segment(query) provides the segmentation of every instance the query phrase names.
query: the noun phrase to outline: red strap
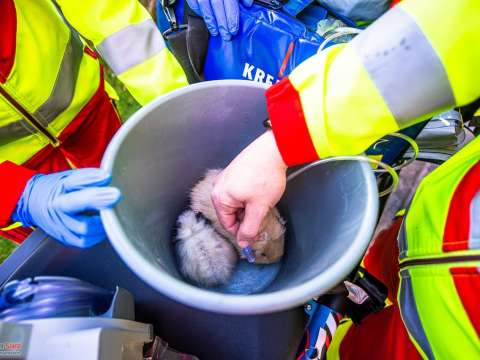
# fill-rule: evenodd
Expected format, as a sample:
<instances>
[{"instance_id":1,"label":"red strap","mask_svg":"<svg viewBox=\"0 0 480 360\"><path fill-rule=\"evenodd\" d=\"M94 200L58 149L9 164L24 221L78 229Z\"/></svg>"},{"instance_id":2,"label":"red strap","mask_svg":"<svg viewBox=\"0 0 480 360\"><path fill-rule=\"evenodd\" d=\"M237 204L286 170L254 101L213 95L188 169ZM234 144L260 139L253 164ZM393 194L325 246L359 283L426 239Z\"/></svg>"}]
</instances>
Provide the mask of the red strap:
<instances>
[{"instance_id":1,"label":"red strap","mask_svg":"<svg viewBox=\"0 0 480 360\"><path fill-rule=\"evenodd\" d=\"M4 83L9 75L14 63L16 43L16 31L17 23L15 7L13 0L2 0L0 3L0 32L1 36L0 47L0 82Z\"/></svg>"},{"instance_id":2,"label":"red strap","mask_svg":"<svg viewBox=\"0 0 480 360\"><path fill-rule=\"evenodd\" d=\"M25 167L17 165L9 161L6 161L0 164L0 204L1 202L0 211L0 227L8 226L11 222L11 216L16 207L17 204L28 181L36 172Z\"/></svg>"}]
</instances>

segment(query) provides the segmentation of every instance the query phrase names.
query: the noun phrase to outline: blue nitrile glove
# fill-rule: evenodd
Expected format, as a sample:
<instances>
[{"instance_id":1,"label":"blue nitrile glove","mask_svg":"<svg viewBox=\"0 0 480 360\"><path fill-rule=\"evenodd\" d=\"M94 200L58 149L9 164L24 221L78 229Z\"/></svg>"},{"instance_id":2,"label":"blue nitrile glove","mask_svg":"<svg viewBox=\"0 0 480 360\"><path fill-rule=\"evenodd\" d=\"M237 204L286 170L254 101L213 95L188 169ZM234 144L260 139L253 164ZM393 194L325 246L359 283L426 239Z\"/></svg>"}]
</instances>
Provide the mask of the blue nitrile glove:
<instances>
[{"instance_id":1,"label":"blue nitrile glove","mask_svg":"<svg viewBox=\"0 0 480 360\"><path fill-rule=\"evenodd\" d=\"M93 168L86 168L45 175L35 175L28 182L17 205L15 212L12 218L16 221L20 221L26 226L38 226L48 234L66 245L84 248L90 247L102 241L106 236L98 211L115 205L121 197L120 191L116 188L107 186L110 182L111 176L102 170Z\"/></svg>"},{"instance_id":2,"label":"blue nitrile glove","mask_svg":"<svg viewBox=\"0 0 480 360\"><path fill-rule=\"evenodd\" d=\"M189 6L197 15L202 16L210 33L214 36L218 36L219 32L223 40L227 41L231 40L232 35L236 35L239 28L239 7L238 2L241 1L244 6L249 7L253 4L253 0L191 0L187 0Z\"/></svg>"}]
</instances>

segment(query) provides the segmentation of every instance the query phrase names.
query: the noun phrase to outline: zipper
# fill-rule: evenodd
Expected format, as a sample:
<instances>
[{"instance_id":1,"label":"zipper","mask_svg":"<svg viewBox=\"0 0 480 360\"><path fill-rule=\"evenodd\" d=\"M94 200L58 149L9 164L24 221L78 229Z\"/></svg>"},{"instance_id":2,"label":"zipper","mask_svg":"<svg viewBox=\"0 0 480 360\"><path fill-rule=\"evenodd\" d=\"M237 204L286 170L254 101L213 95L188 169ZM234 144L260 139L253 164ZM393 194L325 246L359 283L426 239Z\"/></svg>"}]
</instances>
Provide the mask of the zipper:
<instances>
[{"instance_id":1,"label":"zipper","mask_svg":"<svg viewBox=\"0 0 480 360\"><path fill-rule=\"evenodd\" d=\"M52 146L56 147L60 146L60 140L54 135L38 120L29 112L18 102L0 85L0 93L5 99L8 103L24 116L25 120L32 126L40 132L44 137L48 139L48 140Z\"/></svg>"},{"instance_id":2,"label":"zipper","mask_svg":"<svg viewBox=\"0 0 480 360\"><path fill-rule=\"evenodd\" d=\"M460 262L475 261L480 261L480 254L475 255L463 255L451 256L436 258L427 258L407 260L399 264L400 269L404 268L408 266L423 265L440 264Z\"/></svg>"}]
</instances>

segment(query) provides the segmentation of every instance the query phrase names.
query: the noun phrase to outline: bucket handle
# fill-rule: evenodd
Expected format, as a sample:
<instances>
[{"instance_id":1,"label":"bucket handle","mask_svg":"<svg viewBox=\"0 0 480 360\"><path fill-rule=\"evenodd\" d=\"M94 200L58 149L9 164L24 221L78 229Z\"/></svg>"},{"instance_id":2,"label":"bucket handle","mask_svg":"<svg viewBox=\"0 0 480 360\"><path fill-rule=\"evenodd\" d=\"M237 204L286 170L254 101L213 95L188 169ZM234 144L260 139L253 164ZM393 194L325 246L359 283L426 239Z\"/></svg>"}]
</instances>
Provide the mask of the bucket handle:
<instances>
[{"instance_id":1,"label":"bucket handle","mask_svg":"<svg viewBox=\"0 0 480 360\"><path fill-rule=\"evenodd\" d=\"M397 186L399 181L399 177L397 172L390 166L378 160L361 155L357 155L355 156L339 156L322 159L308 164L304 166L290 174L287 178L287 182L292 180L304 172L310 169L319 165L328 163L332 162L343 161L358 161L367 162L375 165L382 168L384 171L389 173L392 178L392 184L386 189L379 193L379 196L382 197L392 192Z\"/></svg>"},{"instance_id":2,"label":"bucket handle","mask_svg":"<svg viewBox=\"0 0 480 360\"><path fill-rule=\"evenodd\" d=\"M413 152L413 156L410 158L391 168L394 169L392 170L398 171L407 166L417 159L420 151L418 145L415 141L415 140L408 136L404 134L400 133L391 133L387 135L399 138L407 142L410 146ZM389 172L385 169L376 169L375 172L378 173L384 173Z\"/></svg>"},{"instance_id":3,"label":"bucket handle","mask_svg":"<svg viewBox=\"0 0 480 360\"><path fill-rule=\"evenodd\" d=\"M322 159L308 164L293 172L287 176L287 182L293 179L304 172L318 165L338 161L359 161L366 162L382 169L373 169L373 173L388 173L392 179L392 184L386 189L379 193L379 198L389 194L395 190L399 182L399 176L397 172L398 171L416 160L419 154L419 147L413 138L401 133L391 133L387 136L393 136L402 139L410 144L413 151L413 156L409 159L393 167L383 162L363 155L347 156L339 156Z\"/></svg>"}]
</instances>

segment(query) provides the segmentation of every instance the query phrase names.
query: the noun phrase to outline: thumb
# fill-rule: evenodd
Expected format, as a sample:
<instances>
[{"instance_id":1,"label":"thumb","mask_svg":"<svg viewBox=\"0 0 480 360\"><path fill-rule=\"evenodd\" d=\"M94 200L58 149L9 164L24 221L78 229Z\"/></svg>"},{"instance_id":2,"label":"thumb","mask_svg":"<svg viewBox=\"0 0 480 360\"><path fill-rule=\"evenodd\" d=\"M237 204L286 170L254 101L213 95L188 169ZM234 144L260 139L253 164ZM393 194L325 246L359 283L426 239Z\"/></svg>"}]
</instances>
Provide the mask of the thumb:
<instances>
[{"instance_id":1,"label":"thumb","mask_svg":"<svg viewBox=\"0 0 480 360\"><path fill-rule=\"evenodd\" d=\"M93 187L91 188L87 188L77 191L75 191L61 195L55 200L55 205L57 209L66 213L72 215L86 211L91 210L95 211L111 207L119 201L121 197L121 193L117 188L111 187Z\"/></svg>"},{"instance_id":2,"label":"thumb","mask_svg":"<svg viewBox=\"0 0 480 360\"><path fill-rule=\"evenodd\" d=\"M244 6L249 7L251 7L253 4L254 0L241 0Z\"/></svg>"},{"instance_id":3,"label":"thumb","mask_svg":"<svg viewBox=\"0 0 480 360\"><path fill-rule=\"evenodd\" d=\"M239 227L237 234L237 240L240 247L245 247L252 243L255 239L259 232L261 224L267 213L269 209L268 207L261 204L247 203L245 210L245 215Z\"/></svg>"}]
</instances>

